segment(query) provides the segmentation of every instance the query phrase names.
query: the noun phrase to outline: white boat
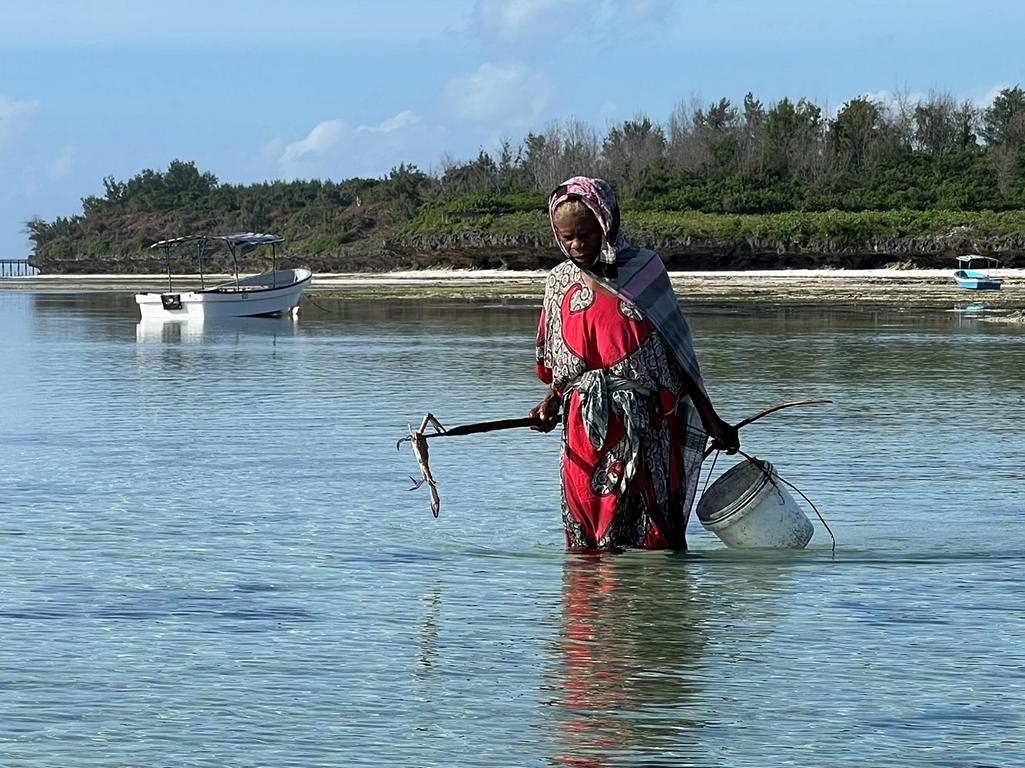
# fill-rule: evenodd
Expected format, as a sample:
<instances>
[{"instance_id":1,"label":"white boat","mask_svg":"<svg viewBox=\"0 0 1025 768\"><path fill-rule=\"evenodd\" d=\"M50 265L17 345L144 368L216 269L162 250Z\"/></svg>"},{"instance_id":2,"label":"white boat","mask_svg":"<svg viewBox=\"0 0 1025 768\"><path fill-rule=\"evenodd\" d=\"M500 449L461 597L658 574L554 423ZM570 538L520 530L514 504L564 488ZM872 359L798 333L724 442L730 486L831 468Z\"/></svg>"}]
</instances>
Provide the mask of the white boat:
<instances>
[{"instance_id":1,"label":"white boat","mask_svg":"<svg viewBox=\"0 0 1025 768\"><path fill-rule=\"evenodd\" d=\"M958 268L954 273L954 280L961 287L968 290L1001 290L1004 279L990 275L989 268L1000 266L1000 261L995 258L973 254L969 255L957 256ZM983 270L973 269L975 262L981 262L985 265Z\"/></svg>"},{"instance_id":2,"label":"white boat","mask_svg":"<svg viewBox=\"0 0 1025 768\"><path fill-rule=\"evenodd\" d=\"M159 241L149 247L164 249L168 270L168 286L166 291L140 293L135 296L142 318L170 320L178 319L280 316L297 310L301 295L311 282L312 272L306 268L276 269L277 245L284 241L280 236L256 233L237 233L212 236L203 235L182 237ZM201 288L197 290L174 290L171 267L172 251L187 244L195 246L199 267ZM224 243L231 254L234 265L235 279L208 288L202 262L209 243ZM262 246L271 246L272 268L269 272L239 278L237 255Z\"/></svg>"}]
</instances>

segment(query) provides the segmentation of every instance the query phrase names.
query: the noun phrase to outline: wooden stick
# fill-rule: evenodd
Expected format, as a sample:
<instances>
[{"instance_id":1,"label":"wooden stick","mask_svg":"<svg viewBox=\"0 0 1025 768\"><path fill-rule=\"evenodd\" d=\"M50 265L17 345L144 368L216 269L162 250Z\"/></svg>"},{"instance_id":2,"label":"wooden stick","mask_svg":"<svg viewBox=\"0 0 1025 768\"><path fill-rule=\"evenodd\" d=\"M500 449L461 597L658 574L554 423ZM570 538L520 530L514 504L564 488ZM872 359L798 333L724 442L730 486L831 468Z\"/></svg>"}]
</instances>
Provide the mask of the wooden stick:
<instances>
[{"instance_id":1,"label":"wooden stick","mask_svg":"<svg viewBox=\"0 0 1025 768\"><path fill-rule=\"evenodd\" d=\"M543 423L538 417L524 417L522 418L497 420L463 425L447 429L443 432L425 433L423 437L428 438L442 436L457 436L524 427L539 426Z\"/></svg>"},{"instance_id":2,"label":"wooden stick","mask_svg":"<svg viewBox=\"0 0 1025 768\"><path fill-rule=\"evenodd\" d=\"M820 400L805 400L784 402L771 406L748 417L739 422L736 426L738 430L765 416L782 409L798 406L818 404L832 404L831 400ZM709 446L704 453L704 458L706 458L717 449L713 446Z\"/></svg>"},{"instance_id":3,"label":"wooden stick","mask_svg":"<svg viewBox=\"0 0 1025 768\"><path fill-rule=\"evenodd\" d=\"M442 436L461 436L517 428L539 426L543 423L538 417L525 417L521 418L504 419L468 424L446 429L442 432L424 432L422 436L426 439ZM781 403L771 406L744 419L735 426L738 430L763 417L779 410L795 406L832 403L832 400L800 400ZM703 454L706 458L716 449L710 448Z\"/></svg>"}]
</instances>

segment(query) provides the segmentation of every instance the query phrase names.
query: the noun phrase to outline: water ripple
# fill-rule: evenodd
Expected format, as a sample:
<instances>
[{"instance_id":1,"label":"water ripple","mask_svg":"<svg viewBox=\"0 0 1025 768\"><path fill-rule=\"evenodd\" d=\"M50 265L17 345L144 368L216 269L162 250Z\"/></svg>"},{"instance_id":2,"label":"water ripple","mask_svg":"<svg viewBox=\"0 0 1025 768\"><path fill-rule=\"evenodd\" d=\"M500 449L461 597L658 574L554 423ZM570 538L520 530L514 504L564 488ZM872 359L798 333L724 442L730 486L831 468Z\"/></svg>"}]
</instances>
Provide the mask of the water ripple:
<instances>
[{"instance_id":1,"label":"water ripple","mask_svg":"<svg viewBox=\"0 0 1025 768\"><path fill-rule=\"evenodd\" d=\"M640 553L600 557L565 554L558 513L558 436L514 431L432 442L432 464L442 492L442 516L433 519L425 491L407 492L413 458L394 444L429 409L450 425L525 414L542 392L531 371L537 307L337 301L297 323L164 328L138 328L131 296L2 293L0 317L10 331L0 376L0 512L4 583L0 595L0 764L13 766L114 765L262 766L406 765L431 766L1021 765L1025 691L1023 636L1025 493L1018 479L1018 426L1025 415L1022 331L945 317L813 312L695 314L692 319L708 385L721 412L735 420L776 401L828 396L835 404L774 414L743 431L744 449L769 460L814 501L837 536L836 554L819 522L809 550L795 553L732 552L693 522L690 554Z\"/></svg>"}]
</instances>

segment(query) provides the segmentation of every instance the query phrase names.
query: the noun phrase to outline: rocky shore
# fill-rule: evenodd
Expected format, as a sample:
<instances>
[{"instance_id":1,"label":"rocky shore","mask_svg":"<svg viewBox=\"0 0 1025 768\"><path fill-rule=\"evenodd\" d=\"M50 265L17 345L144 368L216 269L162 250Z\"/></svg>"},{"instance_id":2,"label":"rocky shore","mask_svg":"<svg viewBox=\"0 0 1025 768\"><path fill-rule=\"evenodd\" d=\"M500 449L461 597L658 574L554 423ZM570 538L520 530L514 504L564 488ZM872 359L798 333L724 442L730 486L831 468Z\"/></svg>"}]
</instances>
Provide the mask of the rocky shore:
<instances>
[{"instance_id":1,"label":"rocky shore","mask_svg":"<svg viewBox=\"0 0 1025 768\"><path fill-rule=\"evenodd\" d=\"M663 233L631 232L631 240L636 246L656 249L671 272L710 271L830 269L854 270L877 269L953 269L956 255L975 253L997 257L1008 268L1025 268L1025 233L978 238L966 227L954 227L944 232L917 237L867 239L859 248L843 247L831 242L804 244L755 238L724 240L695 237L677 238ZM462 233L364 239L341 247L337 252L311 253L285 248L278 258L279 266L305 266L317 273L379 273L416 270L548 270L562 258L549 233L509 234L469 231ZM58 256L50 252L34 255L30 261L45 274L160 273L166 268L162 254L145 250L140 253L96 254L78 251ZM239 268L245 272L262 271L271 265L263 254L239 258ZM224 253L209 254L206 267L211 271L230 271L234 266ZM175 268L192 269L186 258Z\"/></svg>"},{"instance_id":2,"label":"rocky shore","mask_svg":"<svg viewBox=\"0 0 1025 768\"><path fill-rule=\"evenodd\" d=\"M673 284L684 305L715 307L744 306L751 308L818 306L843 307L858 310L884 309L889 311L928 310L948 311L973 305L983 305L990 311L1008 313L1025 311L1025 269L1000 270L1006 282L1002 291L970 292L956 286L950 269L924 270L882 269L856 270L794 270L700 271L670 272ZM543 292L545 270L417 270L380 273L317 273L306 295L311 300L362 300L380 298L416 300L499 301L539 301ZM160 290L166 283L167 275L47 275L0 279L0 290L89 291L109 291L132 293L144 290ZM175 276L175 288L199 287L197 276ZM229 279L228 275L208 276L208 280Z\"/></svg>"},{"instance_id":3,"label":"rocky shore","mask_svg":"<svg viewBox=\"0 0 1025 768\"><path fill-rule=\"evenodd\" d=\"M871 269L952 269L956 255L975 253L997 257L1007 268L1025 268L1025 234L1010 234L979 239L965 227L956 227L946 232L920 237L872 239L861 248L842 248L830 243L802 246L789 242L753 239L727 241L690 237L680 239L653 233L632 233L631 240L636 246L656 249L670 271L716 271L826 269L862 270ZM352 271L374 271L373 266L391 264L390 269L548 269L563 257L547 236L503 235L470 232L453 235L444 234L410 237L385 241L378 253L362 255L356 248L343 258L359 266Z\"/></svg>"}]
</instances>

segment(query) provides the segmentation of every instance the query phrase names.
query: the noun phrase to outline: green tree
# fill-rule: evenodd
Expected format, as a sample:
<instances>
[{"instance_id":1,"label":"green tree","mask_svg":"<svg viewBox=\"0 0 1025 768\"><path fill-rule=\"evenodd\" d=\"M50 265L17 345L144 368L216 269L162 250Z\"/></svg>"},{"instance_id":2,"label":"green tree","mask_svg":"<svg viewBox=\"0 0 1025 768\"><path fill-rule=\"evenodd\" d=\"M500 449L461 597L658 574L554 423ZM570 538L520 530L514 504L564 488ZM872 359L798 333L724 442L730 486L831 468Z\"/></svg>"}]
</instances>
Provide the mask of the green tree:
<instances>
[{"instance_id":1,"label":"green tree","mask_svg":"<svg viewBox=\"0 0 1025 768\"><path fill-rule=\"evenodd\" d=\"M996 96L991 106L983 111L981 134L987 144L994 146L1009 144L1019 147L1025 145L1025 92L1017 85L1012 88L1004 89Z\"/></svg>"},{"instance_id":2,"label":"green tree","mask_svg":"<svg viewBox=\"0 0 1025 768\"><path fill-rule=\"evenodd\" d=\"M975 124L977 117L976 111L969 101L959 104L948 94L933 95L916 105L913 112L915 145L930 155L937 156L948 155L976 144Z\"/></svg>"},{"instance_id":3,"label":"green tree","mask_svg":"<svg viewBox=\"0 0 1025 768\"><path fill-rule=\"evenodd\" d=\"M743 109L743 122L740 134L737 159L738 167L741 173L750 176L760 176L764 167L765 155L764 151L766 112L761 102L750 91L744 96Z\"/></svg>"},{"instance_id":4,"label":"green tree","mask_svg":"<svg viewBox=\"0 0 1025 768\"><path fill-rule=\"evenodd\" d=\"M795 104L785 97L770 109L765 116L764 133L767 158L770 167L780 172L807 171L815 167L815 160L821 155L821 141L822 119L821 108L803 99Z\"/></svg>"},{"instance_id":5,"label":"green tree","mask_svg":"<svg viewBox=\"0 0 1025 768\"><path fill-rule=\"evenodd\" d=\"M611 183L626 197L634 196L649 176L661 169L665 158L666 140L662 129L646 117L639 117L612 129L604 141L602 151L605 173Z\"/></svg>"},{"instance_id":6,"label":"green tree","mask_svg":"<svg viewBox=\"0 0 1025 768\"><path fill-rule=\"evenodd\" d=\"M729 170L736 167L738 146L738 111L728 99L724 98L706 110L698 109L693 116L694 131L708 153L712 167L721 171Z\"/></svg>"},{"instance_id":7,"label":"green tree","mask_svg":"<svg viewBox=\"0 0 1025 768\"><path fill-rule=\"evenodd\" d=\"M842 167L858 171L874 165L879 158L884 132L884 113L877 103L865 97L859 97L845 103L829 126L829 134L836 157L840 160Z\"/></svg>"}]
</instances>

